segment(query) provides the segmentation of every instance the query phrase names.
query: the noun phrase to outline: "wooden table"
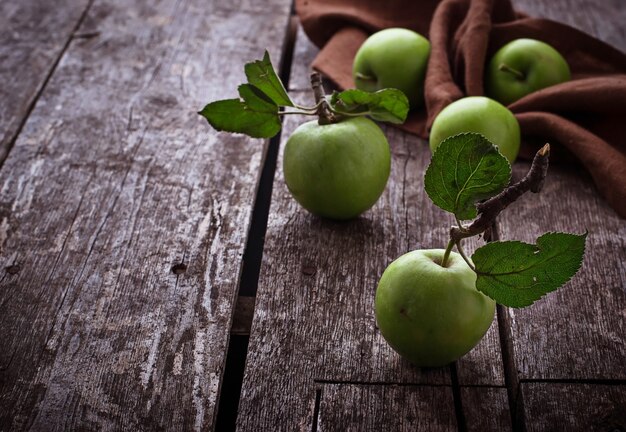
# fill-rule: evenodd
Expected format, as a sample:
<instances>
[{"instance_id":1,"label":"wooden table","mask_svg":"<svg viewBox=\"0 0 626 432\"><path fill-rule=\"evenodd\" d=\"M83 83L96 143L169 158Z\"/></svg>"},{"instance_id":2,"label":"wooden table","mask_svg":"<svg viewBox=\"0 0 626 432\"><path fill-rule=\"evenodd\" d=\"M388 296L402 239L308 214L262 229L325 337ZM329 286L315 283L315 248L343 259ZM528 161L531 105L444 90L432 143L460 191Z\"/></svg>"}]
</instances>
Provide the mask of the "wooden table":
<instances>
[{"instance_id":1,"label":"wooden table","mask_svg":"<svg viewBox=\"0 0 626 432\"><path fill-rule=\"evenodd\" d=\"M236 85L244 80L242 65L269 50L294 100L311 99L307 74L316 50L300 29L289 0L249 1L149 0L27 0L0 3L0 304L0 431L19 430L233 430L250 431L388 431L626 430L626 224L599 198L588 176L578 168L553 166L539 199L522 201L498 221L498 236L530 241L546 230L590 231L583 271L564 288L525 310L500 308L487 336L473 351L448 368L418 369L399 358L382 340L373 315L374 288L385 266L409 249L444 246L450 219L430 203L423 191L423 173L431 154L422 139L386 127L393 154L391 179L377 206L353 222L337 223L313 217L299 207L287 193L280 166L282 143L302 119L289 117L279 138L265 141L213 132L195 112L208 101L235 96ZM625 50L626 8L621 0L518 0L515 6L526 12L567 22ZM524 173L529 164L518 162L514 173ZM531 219L528 229L518 224Z\"/></svg>"}]
</instances>

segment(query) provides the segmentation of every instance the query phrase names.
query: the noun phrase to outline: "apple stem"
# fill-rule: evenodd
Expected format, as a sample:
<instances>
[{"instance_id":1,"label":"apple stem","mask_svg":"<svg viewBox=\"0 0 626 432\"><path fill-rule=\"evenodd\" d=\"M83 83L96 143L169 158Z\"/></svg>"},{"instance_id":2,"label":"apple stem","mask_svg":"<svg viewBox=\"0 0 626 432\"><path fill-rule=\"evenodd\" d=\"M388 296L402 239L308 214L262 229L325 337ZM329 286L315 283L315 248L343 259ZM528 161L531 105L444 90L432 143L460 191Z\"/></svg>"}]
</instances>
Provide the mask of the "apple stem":
<instances>
[{"instance_id":1,"label":"apple stem","mask_svg":"<svg viewBox=\"0 0 626 432\"><path fill-rule=\"evenodd\" d=\"M526 78L524 74L518 70L511 67L506 64L503 63L499 65L498 69L501 71L513 74L518 80L523 80Z\"/></svg>"},{"instance_id":2,"label":"apple stem","mask_svg":"<svg viewBox=\"0 0 626 432\"><path fill-rule=\"evenodd\" d=\"M323 87L321 74L315 71L311 73L310 80L314 94L317 110L317 114L319 118L318 123L321 125L335 123L339 120L332 111L326 99Z\"/></svg>"},{"instance_id":3,"label":"apple stem","mask_svg":"<svg viewBox=\"0 0 626 432\"><path fill-rule=\"evenodd\" d=\"M550 144L545 144L536 154L529 170L525 176L518 182L509 186L497 195L477 205L479 216L471 224L459 227L452 227L450 231L450 242L455 244L459 243L461 239L478 235L489 229L495 221L496 217L507 207L528 191L535 193L540 192L543 186L547 172L549 162ZM444 263L447 257L444 256ZM450 243L447 248L450 249Z\"/></svg>"},{"instance_id":4,"label":"apple stem","mask_svg":"<svg viewBox=\"0 0 626 432\"><path fill-rule=\"evenodd\" d=\"M451 238L446 248L441 264L442 267L447 267L447 263L451 252L455 244L455 241Z\"/></svg>"},{"instance_id":5,"label":"apple stem","mask_svg":"<svg viewBox=\"0 0 626 432\"><path fill-rule=\"evenodd\" d=\"M300 110L310 112L317 112L318 109L321 103L322 102L320 102L315 105L311 107L308 107L296 104L295 102L293 105L294 107Z\"/></svg>"},{"instance_id":6,"label":"apple stem","mask_svg":"<svg viewBox=\"0 0 626 432\"><path fill-rule=\"evenodd\" d=\"M368 81L372 81L372 82L376 81L376 78L368 75L363 74L359 72L358 71L355 75L356 78L362 80Z\"/></svg>"}]
</instances>

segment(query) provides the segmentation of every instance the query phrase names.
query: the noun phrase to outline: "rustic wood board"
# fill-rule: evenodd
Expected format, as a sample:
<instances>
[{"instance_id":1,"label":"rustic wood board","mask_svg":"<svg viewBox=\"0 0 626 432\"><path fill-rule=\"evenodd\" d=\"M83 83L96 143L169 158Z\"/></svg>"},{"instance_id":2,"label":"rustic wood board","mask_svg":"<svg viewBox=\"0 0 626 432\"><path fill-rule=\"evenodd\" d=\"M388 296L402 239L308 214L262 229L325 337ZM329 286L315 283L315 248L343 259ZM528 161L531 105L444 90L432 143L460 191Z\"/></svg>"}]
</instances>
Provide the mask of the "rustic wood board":
<instances>
[{"instance_id":1,"label":"rustic wood board","mask_svg":"<svg viewBox=\"0 0 626 432\"><path fill-rule=\"evenodd\" d=\"M235 96L237 84L244 82L243 63L261 57L266 46L278 61L290 12L290 1L272 0L260 6L246 3L226 5L201 1L97 1L89 10L89 26L98 36L72 41L0 172L0 310L0 430L74 430L207 430L213 425L244 245L265 145L263 141L216 133L195 113L206 101Z\"/></svg>"},{"instance_id":2,"label":"rustic wood board","mask_svg":"<svg viewBox=\"0 0 626 432\"><path fill-rule=\"evenodd\" d=\"M371 384L387 385L402 384L452 385L449 368L419 369L402 360L384 341L375 325L373 302L376 285L385 267L398 256L413 249L445 246L452 218L432 204L423 191L423 174L431 154L425 142L393 128L385 128L392 150L392 172L386 191L374 207L356 220L340 223L324 220L310 215L293 200L284 184L280 157L274 185L260 278L238 419L239 430L265 430L279 423L286 431L311 427L316 385ZM497 323L495 319L488 335L480 345L457 364L459 381L488 385L504 385ZM300 31L295 50L290 88L304 88L303 75L309 73L303 65L312 58L312 46ZM281 150L286 138L303 119L289 116L284 123ZM302 104L312 104L311 92L293 90L291 96Z\"/></svg>"},{"instance_id":3,"label":"rustic wood board","mask_svg":"<svg viewBox=\"0 0 626 432\"><path fill-rule=\"evenodd\" d=\"M461 394L462 406L467 432L504 432L512 430L512 422L507 393L507 389L502 387L484 387L461 387Z\"/></svg>"},{"instance_id":4,"label":"rustic wood board","mask_svg":"<svg viewBox=\"0 0 626 432\"><path fill-rule=\"evenodd\" d=\"M294 92L301 91L307 92L311 89L310 81L311 65L319 50L308 38L304 32L302 26L298 25L296 37L296 43L294 47L294 52L291 71L290 80L288 87L290 91Z\"/></svg>"},{"instance_id":5,"label":"rustic wood board","mask_svg":"<svg viewBox=\"0 0 626 432\"><path fill-rule=\"evenodd\" d=\"M428 386L351 385L326 385L321 389L320 406L316 430L320 432L376 432L383 431L406 432L425 431L423 432L457 431L456 415L450 387Z\"/></svg>"},{"instance_id":6,"label":"rustic wood board","mask_svg":"<svg viewBox=\"0 0 626 432\"><path fill-rule=\"evenodd\" d=\"M0 101L0 163L4 160L28 113L82 18L89 4L89 0L66 0L55 2L44 2L36 0L26 0L17 2L7 1L0 3Z\"/></svg>"},{"instance_id":7,"label":"rustic wood board","mask_svg":"<svg viewBox=\"0 0 626 432\"><path fill-rule=\"evenodd\" d=\"M524 406L524 413L523 424L528 432L540 432L554 430L596 432L612 431L621 431L626 430L626 385L611 385L564 383L525 383L521 385Z\"/></svg>"},{"instance_id":8,"label":"rustic wood board","mask_svg":"<svg viewBox=\"0 0 626 432\"><path fill-rule=\"evenodd\" d=\"M534 17L547 18L564 23L588 33L614 46L622 51L626 51L626 29L623 24L626 20L626 9L622 0L605 0L601 1L585 0L550 1L544 0L512 0L515 8Z\"/></svg>"}]
</instances>

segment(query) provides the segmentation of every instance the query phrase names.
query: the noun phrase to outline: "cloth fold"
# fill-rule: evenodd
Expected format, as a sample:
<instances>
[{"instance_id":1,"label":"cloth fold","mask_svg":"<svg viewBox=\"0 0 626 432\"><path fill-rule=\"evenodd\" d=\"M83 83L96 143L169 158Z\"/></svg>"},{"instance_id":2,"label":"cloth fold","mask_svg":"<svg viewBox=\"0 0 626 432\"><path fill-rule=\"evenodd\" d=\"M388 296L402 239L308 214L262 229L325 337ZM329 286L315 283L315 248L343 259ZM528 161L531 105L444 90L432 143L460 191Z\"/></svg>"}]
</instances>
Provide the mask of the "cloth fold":
<instances>
[{"instance_id":1,"label":"cloth fold","mask_svg":"<svg viewBox=\"0 0 626 432\"><path fill-rule=\"evenodd\" d=\"M519 120L523 139L521 157L531 158L539 144L550 142L555 148L556 156L575 157L591 175L600 193L621 217L626 217L626 55L617 49L583 32L561 23L545 19L532 18L514 10L510 0L423 0L415 2L400 0L381 2L374 0L296 0L296 9L305 33L321 49L312 66L343 88L353 88L352 61L359 47L371 33L389 27L409 28L428 37L432 46L425 83L425 108L411 113L402 129L426 138L435 116L446 106L461 97L483 95L483 75L486 62L504 44L522 37L541 40L555 47L567 60L572 73L572 80L528 95L508 106Z\"/></svg>"}]
</instances>

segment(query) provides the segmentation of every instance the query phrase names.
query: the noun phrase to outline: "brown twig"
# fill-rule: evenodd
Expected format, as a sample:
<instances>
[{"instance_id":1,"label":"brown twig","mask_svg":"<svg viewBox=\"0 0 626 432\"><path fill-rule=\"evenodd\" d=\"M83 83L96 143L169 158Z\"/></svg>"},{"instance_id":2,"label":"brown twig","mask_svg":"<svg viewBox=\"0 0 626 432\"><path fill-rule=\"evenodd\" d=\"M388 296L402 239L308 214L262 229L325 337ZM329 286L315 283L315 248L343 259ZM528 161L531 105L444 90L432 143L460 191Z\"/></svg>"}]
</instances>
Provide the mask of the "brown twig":
<instances>
[{"instance_id":1,"label":"brown twig","mask_svg":"<svg viewBox=\"0 0 626 432\"><path fill-rule=\"evenodd\" d=\"M314 94L316 105L318 106L317 111L319 118L318 123L321 125L335 123L339 120L331 110L326 99L323 87L321 74L317 72L312 72L310 78L311 84Z\"/></svg>"}]
</instances>

